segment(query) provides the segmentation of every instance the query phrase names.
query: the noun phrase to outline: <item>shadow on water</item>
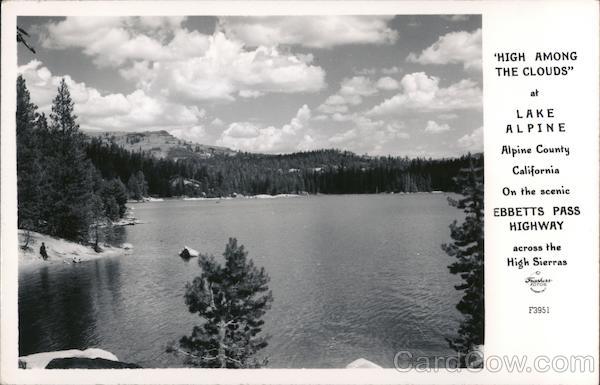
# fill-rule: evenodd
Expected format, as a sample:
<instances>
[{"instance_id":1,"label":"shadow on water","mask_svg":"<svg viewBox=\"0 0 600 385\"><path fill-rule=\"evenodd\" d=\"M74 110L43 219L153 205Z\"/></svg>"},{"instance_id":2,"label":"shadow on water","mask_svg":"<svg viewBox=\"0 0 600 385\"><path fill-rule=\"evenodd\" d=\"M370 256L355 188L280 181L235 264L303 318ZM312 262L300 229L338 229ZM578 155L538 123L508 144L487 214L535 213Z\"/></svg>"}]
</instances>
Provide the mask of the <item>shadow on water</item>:
<instances>
[{"instance_id":1,"label":"shadow on water","mask_svg":"<svg viewBox=\"0 0 600 385\"><path fill-rule=\"evenodd\" d=\"M94 334L97 308L93 294L95 290L94 283L97 281L88 275L80 275L77 265L62 266L58 272L55 268L50 275L48 266L40 268L37 274L29 273L26 282L20 281L19 300L19 355L25 355L38 352L35 347L40 345L40 337L44 340L43 344L53 350L76 349L86 348L97 344L97 336ZM39 290L28 290L28 285L39 286ZM31 298L32 294L39 298ZM41 330L45 332L40 335Z\"/></svg>"}]
</instances>

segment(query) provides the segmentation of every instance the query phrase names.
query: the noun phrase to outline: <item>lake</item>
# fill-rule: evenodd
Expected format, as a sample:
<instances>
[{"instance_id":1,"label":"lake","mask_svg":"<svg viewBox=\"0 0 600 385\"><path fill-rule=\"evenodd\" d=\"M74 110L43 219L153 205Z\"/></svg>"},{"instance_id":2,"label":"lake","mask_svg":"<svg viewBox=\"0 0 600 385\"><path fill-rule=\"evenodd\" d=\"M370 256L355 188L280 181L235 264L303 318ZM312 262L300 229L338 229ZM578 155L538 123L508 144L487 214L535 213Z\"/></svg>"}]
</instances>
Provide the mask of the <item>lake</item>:
<instances>
[{"instance_id":1,"label":"lake","mask_svg":"<svg viewBox=\"0 0 600 385\"><path fill-rule=\"evenodd\" d=\"M424 194L316 196L292 198L189 201L177 200L131 204L135 215L143 224L119 228L115 235L116 243L127 242L134 246L133 254L75 264L55 265L19 272L19 354L24 355L43 351L95 347L113 352L120 360L137 363L145 367L180 367L182 359L164 351L167 343L190 333L200 317L189 313L183 299L185 283L200 273L196 260L184 261L176 255L185 244L203 253L222 254L229 237L236 237L258 266L264 266L270 276L274 302L265 317L264 333L271 336L269 345L260 355L269 356L269 368L318 368L343 367L355 359L363 357L385 367L393 367L394 354L402 349L430 357L453 354L445 339L456 332L462 315L454 308L462 294L453 288L461 279L449 273L447 266L454 261L441 250L440 245L450 241L449 223L464 216L459 210L448 205L447 194Z\"/></svg>"}]
</instances>

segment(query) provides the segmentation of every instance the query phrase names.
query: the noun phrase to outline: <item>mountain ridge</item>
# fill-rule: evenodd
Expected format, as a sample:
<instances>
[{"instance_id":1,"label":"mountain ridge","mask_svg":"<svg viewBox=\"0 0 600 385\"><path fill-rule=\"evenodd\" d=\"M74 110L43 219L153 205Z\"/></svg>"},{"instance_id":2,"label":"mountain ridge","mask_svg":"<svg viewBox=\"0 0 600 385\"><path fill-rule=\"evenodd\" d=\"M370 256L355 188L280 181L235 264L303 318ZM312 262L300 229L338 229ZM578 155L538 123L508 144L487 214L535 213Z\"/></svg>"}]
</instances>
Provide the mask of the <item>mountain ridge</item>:
<instances>
[{"instance_id":1,"label":"mountain ridge","mask_svg":"<svg viewBox=\"0 0 600 385\"><path fill-rule=\"evenodd\" d=\"M166 130L144 131L135 132L117 131L101 131L81 130L85 135L89 137L101 139L106 142L112 142L126 150L134 152L143 151L155 158L176 160L194 158L204 159L209 158L215 155L234 155L238 152L226 147L202 144L177 138Z\"/></svg>"}]
</instances>

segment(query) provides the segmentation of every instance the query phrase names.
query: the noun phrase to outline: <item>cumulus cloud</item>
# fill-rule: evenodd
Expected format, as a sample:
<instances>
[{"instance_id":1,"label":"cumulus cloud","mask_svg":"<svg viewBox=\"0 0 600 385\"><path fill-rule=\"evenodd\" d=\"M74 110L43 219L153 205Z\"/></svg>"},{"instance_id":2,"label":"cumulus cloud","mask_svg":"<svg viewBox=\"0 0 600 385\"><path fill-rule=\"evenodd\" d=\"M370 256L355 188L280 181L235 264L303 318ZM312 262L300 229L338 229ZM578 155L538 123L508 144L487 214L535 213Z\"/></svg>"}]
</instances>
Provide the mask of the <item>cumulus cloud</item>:
<instances>
[{"instance_id":1,"label":"cumulus cloud","mask_svg":"<svg viewBox=\"0 0 600 385\"><path fill-rule=\"evenodd\" d=\"M457 143L460 148L473 152L483 151L483 126L477 128L471 133L465 135L458 139Z\"/></svg>"},{"instance_id":2,"label":"cumulus cloud","mask_svg":"<svg viewBox=\"0 0 600 385\"><path fill-rule=\"evenodd\" d=\"M243 98L256 98L261 96L265 94L261 91L244 89L238 92L238 95Z\"/></svg>"},{"instance_id":3,"label":"cumulus cloud","mask_svg":"<svg viewBox=\"0 0 600 385\"><path fill-rule=\"evenodd\" d=\"M227 129L223 131L216 144L239 150L254 152L279 153L281 152L302 150L314 140L307 131L309 122L311 117L311 111L307 105L303 105L289 123L279 128L272 126L263 127L251 122L235 122L230 124Z\"/></svg>"},{"instance_id":4,"label":"cumulus cloud","mask_svg":"<svg viewBox=\"0 0 600 385\"><path fill-rule=\"evenodd\" d=\"M114 93L104 94L82 82L77 82L68 75L64 77L75 105L75 112L79 118L80 127L88 129L113 130L128 130L160 128L176 128L197 126L206 112L195 106L187 106L156 98L147 94L142 90L137 90L129 94ZM61 77L52 75L50 71L38 60L34 60L25 65L18 67L18 73L24 76L31 94L33 102L39 106L41 111L49 114L52 101L56 94Z\"/></svg>"},{"instance_id":5,"label":"cumulus cloud","mask_svg":"<svg viewBox=\"0 0 600 385\"><path fill-rule=\"evenodd\" d=\"M204 126L200 125L196 125L189 127L183 127L170 130L169 132L174 136L181 139L197 143L201 143L205 142L208 137Z\"/></svg>"},{"instance_id":6,"label":"cumulus cloud","mask_svg":"<svg viewBox=\"0 0 600 385\"><path fill-rule=\"evenodd\" d=\"M335 114L330 117L333 122L344 122L342 129L326 136L318 138L319 148L328 148L332 147L341 148L349 148L358 153L367 153L380 154L385 153L384 148L390 149L394 147L399 141L403 141L411 137L405 130L405 123L393 120L387 121L371 118L358 113L353 113L351 114Z\"/></svg>"},{"instance_id":7,"label":"cumulus cloud","mask_svg":"<svg viewBox=\"0 0 600 385\"><path fill-rule=\"evenodd\" d=\"M202 55L180 60L162 62L154 65L137 63L128 70L121 72L126 78L137 81L139 86L152 92L180 98L191 101L199 101L215 99L234 100L236 95L244 98L261 96L266 93L292 93L315 92L325 87L325 73L323 69L305 61L312 58L306 55L302 56L281 53L276 47L260 47L251 51L245 50L242 43L228 39L223 33L217 33L208 39L207 49Z\"/></svg>"},{"instance_id":8,"label":"cumulus cloud","mask_svg":"<svg viewBox=\"0 0 600 385\"><path fill-rule=\"evenodd\" d=\"M354 72L358 75L363 75L370 76L375 75L379 72L384 75L393 75L402 72L400 68L396 66L391 66L393 67L386 67L380 68L378 69L373 67L361 69Z\"/></svg>"},{"instance_id":9,"label":"cumulus cloud","mask_svg":"<svg viewBox=\"0 0 600 385\"><path fill-rule=\"evenodd\" d=\"M377 82L377 88L384 90L394 90L398 89L400 85L398 81L397 80L387 76L380 78Z\"/></svg>"},{"instance_id":10,"label":"cumulus cloud","mask_svg":"<svg viewBox=\"0 0 600 385\"><path fill-rule=\"evenodd\" d=\"M217 140L217 144L239 150L253 152L276 153L310 150L324 148L342 148L351 149L360 153L379 153L386 146L393 148L394 143L399 140L403 141L410 137L402 122L374 119L357 113L347 114L335 114L328 118L318 115L313 118L311 110L307 105L303 105L289 122L281 127L265 126L252 122L237 122L230 124ZM339 128L332 127L324 128L315 127L314 124L321 122L325 119L337 122L344 122Z\"/></svg>"},{"instance_id":11,"label":"cumulus cloud","mask_svg":"<svg viewBox=\"0 0 600 385\"><path fill-rule=\"evenodd\" d=\"M423 64L444 64L461 63L465 69L481 69L481 52L482 32L480 28L471 32L463 31L448 33L442 36L432 45L424 50L420 54L410 53L407 58L407 61Z\"/></svg>"},{"instance_id":12,"label":"cumulus cloud","mask_svg":"<svg viewBox=\"0 0 600 385\"><path fill-rule=\"evenodd\" d=\"M394 43L398 37L398 33L387 26L387 22L392 19L392 16L277 16L256 17L220 17L220 25L227 35L240 40L249 46L301 45L312 48L330 48L341 45L356 44L387 44Z\"/></svg>"},{"instance_id":13,"label":"cumulus cloud","mask_svg":"<svg viewBox=\"0 0 600 385\"><path fill-rule=\"evenodd\" d=\"M216 126L223 126L224 124L224 123L220 118L216 118L211 121L211 125Z\"/></svg>"},{"instance_id":14,"label":"cumulus cloud","mask_svg":"<svg viewBox=\"0 0 600 385\"><path fill-rule=\"evenodd\" d=\"M68 17L63 21L49 23L45 26L42 44L45 48L60 49L72 47L81 48L84 54L91 57L97 66L111 66L117 68L122 77L135 83L137 87L151 94L176 97L189 101L199 101L215 99L233 100L237 97L256 98L268 93L290 93L315 92L325 87L325 73L322 68L310 64L314 57L310 54L294 54L282 51L275 47L260 46L249 50L242 41L229 38L223 32L217 31L212 35L207 35L181 27L182 18L112 17L101 18L93 17Z\"/></svg>"},{"instance_id":15,"label":"cumulus cloud","mask_svg":"<svg viewBox=\"0 0 600 385\"><path fill-rule=\"evenodd\" d=\"M481 90L474 81L468 79L464 79L445 88L439 87L439 78L426 75L423 71L405 75L400 82L401 92L372 108L367 114L372 115L402 114L408 110L431 111L446 111L477 108L481 106Z\"/></svg>"},{"instance_id":16,"label":"cumulus cloud","mask_svg":"<svg viewBox=\"0 0 600 385\"><path fill-rule=\"evenodd\" d=\"M380 139L375 140L375 138L381 130L381 128L385 126L385 122L381 120L374 120L367 117L356 114L352 114L344 117L343 121L351 121L355 124L353 128L342 131L328 138L328 142L332 145L337 146L341 145L350 146L356 149L361 149L364 151L371 150L375 145L379 144Z\"/></svg>"},{"instance_id":17,"label":"cumulus cloud","mask_svg":"<svg viewBox=\"0 0 600 385\"><path fill-rule=\"evenodd\" d=\"M83 53L93 58L94 63L100 66L111 66L116 67L130 60L166 60L194 55L199 51L205 50L207 46L207 37L195 31L191 32L180 28L184 17L68 17L63 21L48 23L42 32L42 46L51 49L63 49L73 47L81 48ZM168 38L172 39L166 44Z\"/></svg>"},{"instance_id":18,"label":"cumulus cloud","mask_svg":"<svg viewBox=\"0 0 600 385\"><path fill-rule=\"evenodd\" d=\"M382 74L386 75L390 75L397 74L401 72L401 70L399 67L395 66L387 68L382 68L381 70Z\"/></svg>"},{"instance_id":19,"label":"cumulus cloud","mask_svg":"<svg viewBox=\"0 0 600 385\"><path fill-rule=\"evenodd\" d=\"M428 120L425 128L425 132L426 132L434 134L445 132L450 130L450 129L449 125L445 123L439 125L436 121Z\"/></svg>"},{"instance_id":20,"label":"cumulus cloud","mask_svg":"<svg viewBox=\"0 0 600 385\"><path fill-rule=\"evenodd\" d=\"M356 76L349 79L344 79L341 84L340 89L338 93L347 103L354 104L360 104L361 100L360 98L366 96L370 96L378 92L370 79L366 77L360 76Z\"/></svg>"},{"instance_id":21,"label":"cumulus cloud","mask_svg":"<svg viewBox=\"0 0 600 385\"><path fill-rule=\"evenodd\" d=\"M345 113L349 111L348 105L344 104L336 104L336 98L332 98L332 96L336 96L337 95L332 95L327 99L325 103L321 104L318 108L318 111L322 112L326 114L332 114Z\"/></svg>"},{"instance_id":22,"label":"cumulus cloud","mask_svg":"<svg viewBox=\"0 0 600 385\"><path fill-rule=\"evenodd\" d=\"M232 139L245 138L252 138L256 137L260 134L259 127L253 123L247 122L233 122L223 133L223 137L228 137Z\"/></svg>"},{"instance_id":23,"label":"cumulus cloud","mask_svg":"<svg viewBox=\"0 0 600 385\"><path fill-rule=\"evenodd\" d=\"M335 94L328 97L323 104L318 107L318 111L326 113L343 113L348 111L347 105L357 105L362 103L364 97L370 96L376 94L378 91L376 85L368 78L364 76L355 76L351 78L346 78L342 80L339 91Z\"/></svg>"},{"instance_id":24,"label":"cumulus cloud","mask_svg":"<svg viewBox=\"0 0 600 385\"><path fill-rule=\"evenodd\" d=\"M326 88L325 72L308 51L360 44L391 44L398 40L398 34L389 26L390 16L312 16L308 17L221 17L213 33L188 30L183 18L141 17L71 18L51 22L42 28L41 45L49 49L76 49L106 71L111 71L127 81L126 86L137 91L103 92L65 75L82 128L109 130L142 130L165 129L180 138L201 143L212 143L245 151L273 153L336 147L361 153L384 154L404 152L406 148L415 149L420 137L410 142L405 123L421 136L450 131L441 145L457 150L472 151L481 143L481 130L465 135L449 128L464 126L463 110L481 108L481 90L477 83L469 79L449 83L421 72L408 74L393 61L377 66L371 61L358 58L360 70L347 68L342 81L310 104L301 106L286 124L237 117L266 111L253 100L240 101L239 108L228 115L222 102L263 97L268 94L315 93ZM466 68L476 68L480 59L481 30L443 35L430 47L409 55L409 60L424 64L460 63ZM26 78L34 101L45 111L49 111L60 78L36 60L18 69ZM478 45L478 59L469 51ZM206 105L210 117L198 106ZM279 103L264 108L277 109Z\"/></svg>"}]
</instances>

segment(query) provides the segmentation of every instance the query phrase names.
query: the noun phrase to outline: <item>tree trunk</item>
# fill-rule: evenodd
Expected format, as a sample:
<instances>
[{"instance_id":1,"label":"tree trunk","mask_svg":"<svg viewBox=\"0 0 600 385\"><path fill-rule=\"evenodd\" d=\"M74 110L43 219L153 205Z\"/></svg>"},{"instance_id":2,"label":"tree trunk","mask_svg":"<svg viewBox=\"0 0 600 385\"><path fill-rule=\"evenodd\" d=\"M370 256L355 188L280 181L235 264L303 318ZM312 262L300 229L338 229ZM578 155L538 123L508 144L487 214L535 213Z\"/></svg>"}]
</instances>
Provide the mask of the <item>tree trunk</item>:
<instances>
[{"instance_id":1,"label":"tree trunk","mask_svg":"<svg viewBox=\"0 0 600 385\"><path fill-rule=\"evenodd\" d=\"M224 343L225 339L226 326L224 321L220 321L218 326L219 328L219 340L218 355L217 357L220 363L220 367L222 368L226 368L226 364L225 345Z\"/></svg>"},{"instance_id":2,"label":"tree trunk","mask_svg":"<svg viewBox=\"0 0 600 385\"><path fill-rule=\"evenodd\" d=\"M26 232L25 245L21 248L25 250L30 246L28 246L31 238L31 234L29 229L27 229Z\"/></svg>"},{"instance_id":3,"label":"tree trunk","mask_svg":"<svg viewBox=\"0 0 600 385\"><path fill-rule=\"evenodd\" d=\"M98 223L96 223L95 226L95 232L94 247L94 251L98 253L99 251L100 253L99 244L98 246L99 240Z\"/></svg>"}]
</instances>

